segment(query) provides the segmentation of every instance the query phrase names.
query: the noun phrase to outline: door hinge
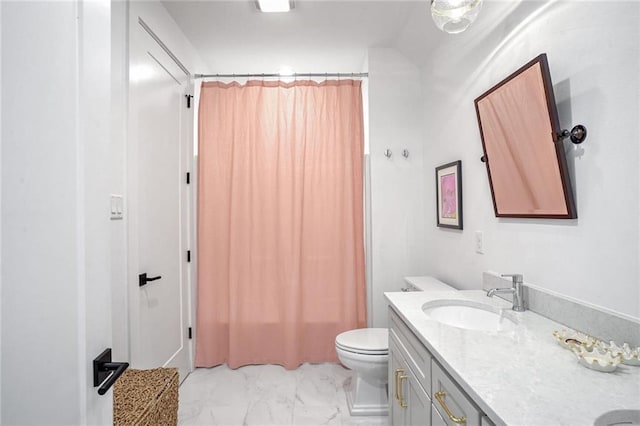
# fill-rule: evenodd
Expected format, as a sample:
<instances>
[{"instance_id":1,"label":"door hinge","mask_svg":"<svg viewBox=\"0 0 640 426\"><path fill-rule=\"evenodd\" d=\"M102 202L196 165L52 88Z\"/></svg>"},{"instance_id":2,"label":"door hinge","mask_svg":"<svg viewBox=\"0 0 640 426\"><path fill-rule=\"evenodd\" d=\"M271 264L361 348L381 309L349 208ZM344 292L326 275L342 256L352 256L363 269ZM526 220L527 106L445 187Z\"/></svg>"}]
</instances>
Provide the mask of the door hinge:
<instances>
[{"instance_id":1,"label":"door hinge","mask_svg":"<svg viewBox=\"0 0 640 426\"><path fill-rule=\"evenodd\" d=\"M191 261L191 251L189 250L187 250L187 262L190 263Z\"/></svg>"},{"instance_id":2,"label":"door hinge","mask_svg":"<svg viewBox=\"0 0 640 426\"><path fill-rule=\"evenodd\" d=\"M190 109L191 107L191 100L193 97L193 95L186 94L185 96L187 100L187 108Z\"/></svg>"},{"instance_id":3,"label":"door hinge","mask_svg":"<svg viewBox=\"0 0 640 426\"><path fill-rule=\"evenodd\" d=\"M188 327L188 338L191 339L192 339L192 327Z\"/></svg>"},{"instance_id":4,"label":"door hinge","mask_svg":"<svg viewBox=\"0 0 640 426\"><path fill-rule=\"evenodd\" d=\"M187 172L186 175L186 184L190 184L190 172Z\"/></svg>"}]
</instances>

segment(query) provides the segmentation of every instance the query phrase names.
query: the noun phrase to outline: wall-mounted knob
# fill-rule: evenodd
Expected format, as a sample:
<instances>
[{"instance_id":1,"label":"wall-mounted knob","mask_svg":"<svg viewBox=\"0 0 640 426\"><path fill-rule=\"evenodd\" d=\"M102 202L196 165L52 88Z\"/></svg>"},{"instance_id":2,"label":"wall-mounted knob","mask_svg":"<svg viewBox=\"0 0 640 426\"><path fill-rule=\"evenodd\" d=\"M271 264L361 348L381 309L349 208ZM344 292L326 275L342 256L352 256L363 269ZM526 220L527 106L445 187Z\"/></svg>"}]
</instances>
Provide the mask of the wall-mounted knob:
<instances>
[{"instance_id":1,"label":"wall-mounted knob","mask_svg":"<svg viewBox=\"0 0 640 426\"><path fill-rule=\"evenodd\" d=\"M581 144L586 139L587 135L587 130L585 126L581 125L576 125L570 131L565 129L559 134L557 140L559 141L564 139L568 137L572 143L577 144Z\"/></svg>"},{"instance_id":2,"label":"wall-mounted knob","mask_svg":"<svg viewBox=\"0 0 640 426\"><path fill-rule=\"evenodd\" d=\"M389 160L392 156L392 151L390 149L386 149L384 152L385 157L389 158Z\"/></svg>"}]
</instances>

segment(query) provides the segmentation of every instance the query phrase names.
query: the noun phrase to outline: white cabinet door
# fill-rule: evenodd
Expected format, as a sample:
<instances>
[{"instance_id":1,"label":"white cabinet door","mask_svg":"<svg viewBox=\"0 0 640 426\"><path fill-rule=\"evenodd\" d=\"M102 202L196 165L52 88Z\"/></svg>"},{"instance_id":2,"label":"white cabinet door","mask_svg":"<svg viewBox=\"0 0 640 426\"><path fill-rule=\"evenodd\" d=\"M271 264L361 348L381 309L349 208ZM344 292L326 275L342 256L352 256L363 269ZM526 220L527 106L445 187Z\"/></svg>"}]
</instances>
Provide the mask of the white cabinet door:
<instances>
[{"instance_id":1,"label":"white cabinet door","mask_svg":"<svg viewBox=\"0 0 640 426\"><path fill-rule=\"evenodd\" d=\"M403 394L407 407L406 409L405 426L423 426L431 424L431 418L430 414L431 408L431 402L427 394L420 384L416 376L408 368L407 370L409 373L406 382L406 395L404 392Z\"/></svg>"},{"instance_id":2,"label":"white cabinet door","mask_svg":"<svg viewBox=\"0 0 640 426\"><path fill-rule=\"evenodd\" d=\"M389 345L389 400L390 408L389 415L390 425L395 426L423 426L430 425L430 406L431 402L425 390L405 359L399 345L394 336L390 336Z\"/></svg>"},{"instance_id":3,"label":"white cabinet door","mask_svg":"<svg viewBox=\"0 0 640 426\"><path fill-rule=\"evenodd\" d=\"M405 363L395 340L391 335L389 341L389 379L388 383L389 401L389 424L392 426L401 426L405 425L405 421L406 409L401 406L399 396L400 374L404 374Z\"/></svg>"}]
</instances>

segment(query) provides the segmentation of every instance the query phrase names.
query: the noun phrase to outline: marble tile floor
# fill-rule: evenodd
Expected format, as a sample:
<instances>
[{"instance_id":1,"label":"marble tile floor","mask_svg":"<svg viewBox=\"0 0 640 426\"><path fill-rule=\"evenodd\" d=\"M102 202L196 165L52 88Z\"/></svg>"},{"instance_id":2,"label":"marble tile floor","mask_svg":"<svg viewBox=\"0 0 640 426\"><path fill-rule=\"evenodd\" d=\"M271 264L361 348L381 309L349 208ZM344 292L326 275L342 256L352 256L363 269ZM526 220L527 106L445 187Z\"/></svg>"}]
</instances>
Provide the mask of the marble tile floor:
<instances>
[{"instance_id":1,"label":"marble tile floor","mask_svg":"<svg viewBox=\"0 0 640 426\"><path fill-rule=\"evenodd\" d=\"M323 364L304 364L295 370L288 370L276 365L254 365L232 370L225 365L209 369L199 368L189 375L179 388L179 425L224 426L269 426L273 425L308 426L388 426L388 417L358 416L350 416L347 405L344 384L351 376L351 372L338 364L327 363Z\"/></svg>"}]
</instances>

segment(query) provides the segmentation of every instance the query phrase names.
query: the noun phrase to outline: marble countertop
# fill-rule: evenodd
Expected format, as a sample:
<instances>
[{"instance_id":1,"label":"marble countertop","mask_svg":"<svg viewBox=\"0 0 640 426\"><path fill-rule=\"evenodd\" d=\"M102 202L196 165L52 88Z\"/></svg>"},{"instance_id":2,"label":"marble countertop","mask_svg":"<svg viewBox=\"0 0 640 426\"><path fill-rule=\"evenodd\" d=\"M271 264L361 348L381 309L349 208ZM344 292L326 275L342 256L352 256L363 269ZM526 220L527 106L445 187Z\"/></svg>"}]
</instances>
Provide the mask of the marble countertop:
<instances>
[{"instance_id":1,"label":"marble countertop","mask_svg":"<svg viewBox=\"0 0 640 426\"><path fill-rule=\"evenodd\" d=\"M598 372L581 366L572 352L560 346L553 337L553 331L568 328L530 311L520 313L511 311L511 303L495 297L489 299L484 291L440 291L434 292L384 293L395 311L400 315L433 356L440 363L496 425L592 425L598 416L610 410L623 409L640 409L640 367L621 365L612 373ZM421 309L424 303L440 299L458 299L479 302L506 309L517 324L515 330L494 332L468 330L445 325L428 318Z\"/></svg>"}]
</instances>

